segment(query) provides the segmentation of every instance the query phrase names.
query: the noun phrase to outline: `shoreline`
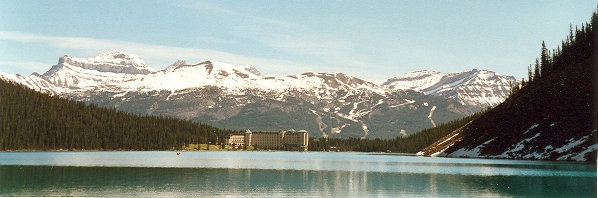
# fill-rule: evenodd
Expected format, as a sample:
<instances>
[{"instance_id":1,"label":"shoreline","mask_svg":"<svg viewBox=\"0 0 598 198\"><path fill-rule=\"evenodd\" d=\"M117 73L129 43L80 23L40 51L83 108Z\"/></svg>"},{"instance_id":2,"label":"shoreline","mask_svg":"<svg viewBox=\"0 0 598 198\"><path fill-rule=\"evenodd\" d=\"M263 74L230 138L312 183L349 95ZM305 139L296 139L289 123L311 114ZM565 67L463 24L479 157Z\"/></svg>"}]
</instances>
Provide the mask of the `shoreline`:
<instances>
[{"instance_id":1,"label":"shoreline","mask_svg":"<svg viewBox=\"0 0 598 198\"><path fill-rule=\"evenodd\" d=\"M565 161L557 160L525 159L491 158L478 158L456 157L439 157L419 156L414 153L403 153L381 152L371 152L349 151L296 151L274 150L224 150L226 149L218 150L69 150L65 149L51 150L31 150L6 150L0 151L0 153L5 152L5 153L46 152L168 152L233 152L294 152L317 153L363 153L367 155L399 156L408 156L419 157L436 158L459 159L475 159L498 160L508 160L531 161L536 161L559 162L573 163L580 164L595 164L597 161Z\"/></svg>"}]
</instances>

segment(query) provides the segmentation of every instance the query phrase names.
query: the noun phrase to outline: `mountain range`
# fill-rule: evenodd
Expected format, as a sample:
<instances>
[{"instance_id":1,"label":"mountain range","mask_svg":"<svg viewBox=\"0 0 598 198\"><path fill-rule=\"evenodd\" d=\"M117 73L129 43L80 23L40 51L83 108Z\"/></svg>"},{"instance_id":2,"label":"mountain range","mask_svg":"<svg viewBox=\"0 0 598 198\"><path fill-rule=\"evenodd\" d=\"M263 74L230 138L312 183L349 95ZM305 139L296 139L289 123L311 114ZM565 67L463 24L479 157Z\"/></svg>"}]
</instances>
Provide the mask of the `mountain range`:
<instances>
[{"instance_id":1,"label":"mountain range","mask_svg":"<svg viewBox=\"0 0 598 198\"><path fill-rule=\"evenodd\" d=\"M19 83L38 91L134 113L182 118L230 129L249 129L253 131L275 131L292 128L309 130L312 137L328 136L345 138L350 137L387 139L410 134L499 104L509 95L510 84L515 81L514 77L501 75L491 71L475 69L458 73L444 73L424 70L412 72L389 79L380 85L344 73L308 73L282 76L263 76L253 65L236 65L210 60L191 65L180 59L162 70L157 71L148 66L139 56L122 52L110 52L87 58L66 56L60 57L57 64L43 74L34 73L26 77L16 74L0 73L0 77Z\"/></svg>"}]
</instances>

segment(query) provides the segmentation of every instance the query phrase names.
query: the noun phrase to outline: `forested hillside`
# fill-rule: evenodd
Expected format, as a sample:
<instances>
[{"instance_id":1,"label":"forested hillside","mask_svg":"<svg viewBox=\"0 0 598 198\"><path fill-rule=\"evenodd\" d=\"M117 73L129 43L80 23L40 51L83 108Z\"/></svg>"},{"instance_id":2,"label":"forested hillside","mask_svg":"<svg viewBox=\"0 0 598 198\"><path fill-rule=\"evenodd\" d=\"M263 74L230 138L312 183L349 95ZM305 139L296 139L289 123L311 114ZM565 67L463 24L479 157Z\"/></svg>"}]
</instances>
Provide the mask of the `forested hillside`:
<instances>
[{"instance_id":1,"label":"forested hillside","mask_svg":"<svg viewBox=\"0 0 598 198\"><path fill-rule=\"evenodd\" d=\"M528 70L529 76L527 82L523 79L520 85L514 87L512 95L504 102L495 108L461 129L442 139L421 152L425 155L432 155L462 157L488 157L493 158L595 161L598 147L597 138L596 86L598 61L598 48L596 44L598 21L598 15L595 11L589 23L584 24L580 27L570 28L570 34L556 50L549 51L542 41L539 60L538 58L532 70L531 64Z\"/></svg>"},{"instance_id":2,"label":"forested hillside","mask_svg":"<svg viewBox=\"0 0 598 198\"><path fill-rule=\"evenodd\" d=\"M178 119L150 116L140 116L87 104L58 97L46 95L17 84L0 79L0 150L57 150L61 149L72 150L162 150L177 149L184 145L191 143L203 143L220 141L224 140L224 135L230 131L222 130L208 125L195 123Z\"/></svg>"},{"instance_id":3,"label":"forested hillside","mask_svg":"<svg viewBox=\"0 0 598 198\"><path fill-rule=\"evenodd\" d=\"M309 148L310 151L348 151L371 152L384 152L407 153L415 153L445 136L449 133L466 124L484 114L488 110L486 110L466 117L445 123L433 128L426 129L414 134L404 137L399 137L390 140L372 139L366 139L350 138L346 139L330 138L326 138L310 139Z\"/></svg>"}]
</instances>

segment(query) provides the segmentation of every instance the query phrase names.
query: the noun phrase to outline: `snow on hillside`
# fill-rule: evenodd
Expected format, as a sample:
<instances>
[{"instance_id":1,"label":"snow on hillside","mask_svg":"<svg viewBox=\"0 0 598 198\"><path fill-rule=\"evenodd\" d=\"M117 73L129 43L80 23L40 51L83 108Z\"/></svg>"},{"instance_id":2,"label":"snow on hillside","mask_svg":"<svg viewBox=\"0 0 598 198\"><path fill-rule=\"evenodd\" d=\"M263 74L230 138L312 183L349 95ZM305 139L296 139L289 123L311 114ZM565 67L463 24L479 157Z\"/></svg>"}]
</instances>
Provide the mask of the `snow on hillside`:
<instances>
[{"instance_id":1,"label":"snow on hillside","mask_svg":"<svg viewBox=\"0 0 598 198\"><path fill-rule=\"evenodd\" d=\"M428 153L421 151L416 154L419 156L444 157L456 157L479 158L510 159L531 159L538 160L549 159L553 156L557 156L556 160L588 161L585 157L586 154L598 150L598 144L594 143L589 146L579 146L594 141L588 138L590 136L584 136L578 139L572 138L563 141L565 145L560 147L556 148L551 145L544 146L540 151L527 151L534 146L534 140L540 137L541 133L536 133L531 137L525 138L510 147L509 149L498 155L488 155L482 154L481 149L482 149L495 140L495 138L488 140L481 144L473 148L460 148L455 151L448 153L444 151L455 144L453 143L443 145L442 144L448 140L435 144L442 145L436 153ZM453 138L460 135L458 133L451 136ZM582 151L580 152L574 152L574 150Z\"/></svg>"}]
</instances>

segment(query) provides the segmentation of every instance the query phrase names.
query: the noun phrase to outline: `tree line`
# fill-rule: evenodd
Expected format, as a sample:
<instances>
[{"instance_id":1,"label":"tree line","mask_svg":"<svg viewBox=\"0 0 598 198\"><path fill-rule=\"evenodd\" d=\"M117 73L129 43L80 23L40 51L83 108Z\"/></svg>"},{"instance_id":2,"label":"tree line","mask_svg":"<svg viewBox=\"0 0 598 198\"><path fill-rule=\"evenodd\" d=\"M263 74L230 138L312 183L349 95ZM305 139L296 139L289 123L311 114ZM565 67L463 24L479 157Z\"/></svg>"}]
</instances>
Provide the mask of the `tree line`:
<instances>
[{"instance_id":1,"label":"tree line","mask_svg":"<svg viewBox=\"0 0 598 198\"><path fill-rule=\"evenodd\" d=\"M37 92L22 85L0 79L0 150L147 150L162 150L179 149L183 146L192 143L204 143L222 144L226 135L235 131L221 129L205 124L167 117L155 116L142 116L115 110L111 108L99 107L93 104L70 100Z\"/></svg>"},{"instance_id":2,"label":"tree line","mask_svg":"<svg viewBox=\"0 0 598 198\"><path fill-rule=\"evenodd\" d=\"M542 78L546 77L563 70L566 67L580 63L590 57L596 50L594 44L596 40L596 28L598 25L598 18L597 11L594 11L590 20L580 26L576 26L570 25L569 30L569 34L556 49L548 50L544 41L542 41L540 51L540 56L536 58L535 63L528 66L528 79L521 79L521 81L512 85L511 94L514 94L524 87Z\"/></svg>"}]
</instances>

